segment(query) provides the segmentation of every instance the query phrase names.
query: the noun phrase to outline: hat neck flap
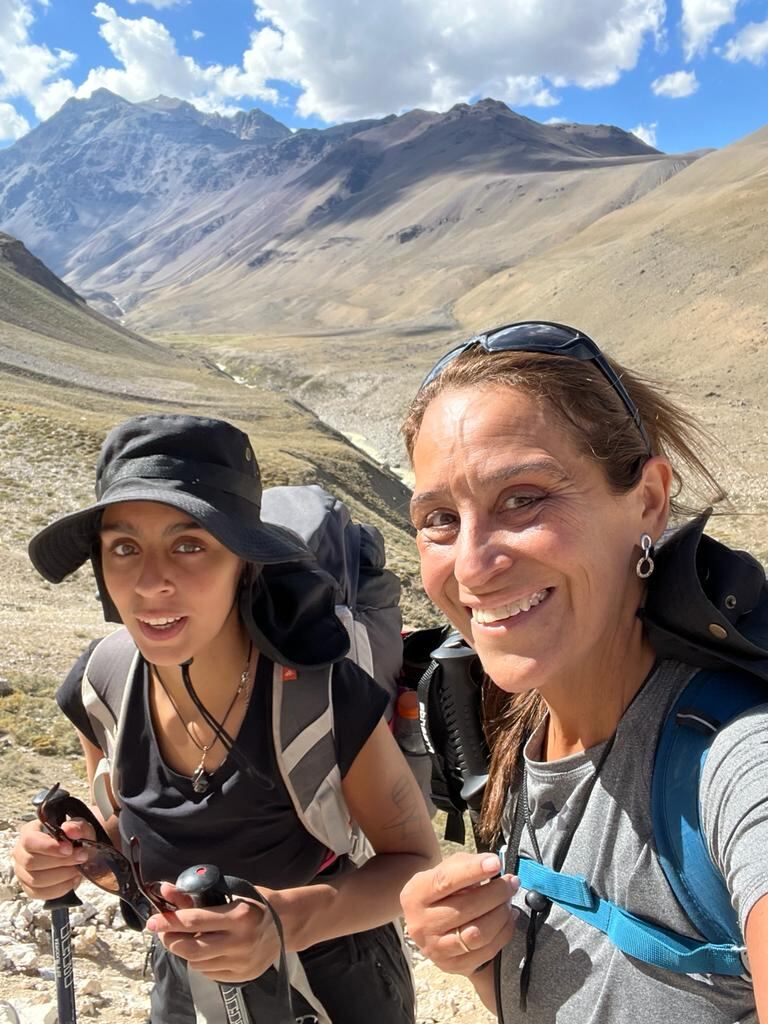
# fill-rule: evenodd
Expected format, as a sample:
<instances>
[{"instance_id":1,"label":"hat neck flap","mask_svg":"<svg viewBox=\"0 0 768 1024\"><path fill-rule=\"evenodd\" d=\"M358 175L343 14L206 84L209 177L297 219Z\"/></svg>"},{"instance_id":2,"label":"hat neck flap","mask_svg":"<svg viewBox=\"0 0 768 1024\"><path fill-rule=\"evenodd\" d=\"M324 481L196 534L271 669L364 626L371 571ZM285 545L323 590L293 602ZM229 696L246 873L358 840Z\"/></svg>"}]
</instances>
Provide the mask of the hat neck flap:
<instances>
[{"instance_id":1,"label":"hat neck flap","mask_svg":"<svg viewBox=\"0 0 768 1024\"><path fill-rule=\"evenodd\" d=\"M711 513L710 509L674 532L659 548L655 556L655 568L649 583L644 605L638 613L644 624L650 643L660 656L675 658L697 666L711 668L740 668L768 682L768 588L765 571L758 561L746 552L734 550L703 532Z\"/></svg>"},{"instance_id":2,"label":"hat neck flap","mask_svg":"<svg viewBox=\"0 0 768 1024\"><path fill-rule=\"evenodd\" d=\"M341 661L348 653L350 646L349 635L335 612L338 588L331 576L320 568L291 563L272 566L264 566L254 580L240 590L239 610L247 630L260 651L279 664L296 669L328 665Z\"/></svg>"}]
</instances>

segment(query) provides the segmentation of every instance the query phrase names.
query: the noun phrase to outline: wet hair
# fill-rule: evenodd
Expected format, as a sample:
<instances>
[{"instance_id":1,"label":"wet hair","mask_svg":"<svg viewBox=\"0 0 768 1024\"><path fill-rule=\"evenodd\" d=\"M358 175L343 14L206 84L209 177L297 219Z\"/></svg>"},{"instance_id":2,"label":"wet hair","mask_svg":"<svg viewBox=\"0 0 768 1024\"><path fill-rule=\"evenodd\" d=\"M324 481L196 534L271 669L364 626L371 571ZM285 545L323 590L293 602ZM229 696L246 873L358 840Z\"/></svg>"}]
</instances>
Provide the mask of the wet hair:
<instances>
[{"instance_id":1,"label":"wet hair","mask_svg":"<svg viewBox=\"0 0 768 1024\"><path fill-rule=\"evenodd\" d=\"M611 490L618 494L626 493L639 481L648 453L641 435L615 391L596 367L575 359L538 353L508 352L487 353L477 347L463 352L415 397L400 428L411 461L423 418L430 403L442 392L469 389L486 390L502 388L520 391L550 408L554 422L563 427L577 448L600 467ZM613 359L608 359L636 406L651 443L652 452L670 459L674 480L669 513L674 520L696 514L707 506L725 500L726 494L703 460L714 441L696 419L664 395L660 386L625 369ZM483 723L491 754L491 766L481 814L480 831L485 842L494 842L499 834L507 794L514 781L523 745L544 717L545 705L536 689L520 694L507 694L486 677L483 687Z\"/></svg>"}]
</instances>

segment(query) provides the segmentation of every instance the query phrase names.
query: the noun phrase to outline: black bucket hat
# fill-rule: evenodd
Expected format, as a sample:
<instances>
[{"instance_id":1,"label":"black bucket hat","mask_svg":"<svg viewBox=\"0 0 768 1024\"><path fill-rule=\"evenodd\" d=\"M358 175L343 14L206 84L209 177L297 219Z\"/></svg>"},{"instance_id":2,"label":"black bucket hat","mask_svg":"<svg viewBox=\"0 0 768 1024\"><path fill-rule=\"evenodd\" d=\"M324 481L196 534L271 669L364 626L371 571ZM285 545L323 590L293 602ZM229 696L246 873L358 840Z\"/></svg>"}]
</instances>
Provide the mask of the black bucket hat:
<instances>
[{"instance_id":1,"label":"black bucket hat","mask_svg":"<svg viewBox=\"0 0 768 1024\"><path fill-rule=\"evenodd\" d=\"M28 551L33 564L43 577L54 583L61 582L94 554L103 508L122 501L151 501L170 505L187 514L235 554L248 561L268 565L313 559L304 542L289 529L263 522L260 515L262 492L260 472L248 435L225 421L182 414L154 414L135 417L115 427L107 436L98 459L96 477L96 502L47 526L31 540ZM93 564L99 576L98 558Z\"/></svg>"}]
</instances>

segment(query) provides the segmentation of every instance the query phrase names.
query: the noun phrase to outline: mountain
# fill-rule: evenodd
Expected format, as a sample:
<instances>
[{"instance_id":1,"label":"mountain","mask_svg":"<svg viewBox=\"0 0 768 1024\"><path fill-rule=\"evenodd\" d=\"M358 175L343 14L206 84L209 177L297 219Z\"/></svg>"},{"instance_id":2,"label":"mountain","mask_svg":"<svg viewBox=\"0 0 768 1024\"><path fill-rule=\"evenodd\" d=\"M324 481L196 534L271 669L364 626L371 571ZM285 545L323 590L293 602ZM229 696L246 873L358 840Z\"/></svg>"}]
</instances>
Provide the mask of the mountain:
<instances>
[{"instance_id":1,"label":"mountain","mask_svg":"<svg viewBox=\"0 0 768 1024\"><path fill-rule=\"evenodd\" d=\"M511 308L521 317L533 315L570 319L612 341L616 353L641 351L644 362L658 372L710 389L716 376L740 395L768 410L768 314L766 310L768 255L764 241L768 206L768 130L767 126L721 150L707 154L666 183L516 268L512 273L500 272L463 295L456 303L455 315L466 326L505 317ZM688 353L681 366L681 352Z\"/></svg>"},{"instance_id":2,"label":"mountain","mask_svg":"<svg viewBox=\"0 0 768 1024\"><path fill-rule=\"evenodd\" d=\"M51 118L0 154L0 226L23 241L72 286L107 312L126 315L142 329L219 329L311 325L320 327L452 323L451 301L499 270L566 238L609 211L636 200L696 158L664 156L634 136L611 126L543 125L519 115L495 99L459 105L444 113L416 110L401 115L294 133L258 110L228 118L197 111L191 104L163 97L135 105L102 89L86 100L70 100Z\"/></svg>"}]
</instances>

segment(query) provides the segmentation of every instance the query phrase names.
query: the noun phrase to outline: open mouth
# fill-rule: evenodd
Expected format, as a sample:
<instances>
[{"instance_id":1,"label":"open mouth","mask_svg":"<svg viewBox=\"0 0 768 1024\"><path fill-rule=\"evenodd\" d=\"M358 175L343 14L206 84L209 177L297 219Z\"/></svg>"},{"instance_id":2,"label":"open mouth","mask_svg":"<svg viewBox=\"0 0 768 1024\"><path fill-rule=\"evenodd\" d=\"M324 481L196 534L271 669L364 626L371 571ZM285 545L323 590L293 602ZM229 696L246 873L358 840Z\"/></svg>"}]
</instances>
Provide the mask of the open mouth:
<instances>
[{"instance_id":1,"label":"open mouth","mask_svg":"<svg viewBox=\"0 0 768 1024\"><path fill-rule=\"evenodd\" d=\"M141 630L144 635L151 639L170 638L178 634L185 624L187 620L187 616L145 617L147 618L136 616Z\"/></svg>"},{"instance_id":2,"label":"open mouth","mask_svg":"<svg viewBox=\"0 0 768 1024\"><path fill-rule=\"evenodd\" d=\"M519 616L526 616L533 609L539 606L547 600L553 588L545 588L529 595L516 602L490 608L474 608L470 609L473 622L487 627Z\"/></svg>"}]
</instances>

